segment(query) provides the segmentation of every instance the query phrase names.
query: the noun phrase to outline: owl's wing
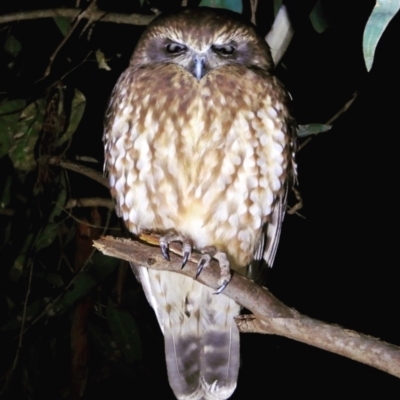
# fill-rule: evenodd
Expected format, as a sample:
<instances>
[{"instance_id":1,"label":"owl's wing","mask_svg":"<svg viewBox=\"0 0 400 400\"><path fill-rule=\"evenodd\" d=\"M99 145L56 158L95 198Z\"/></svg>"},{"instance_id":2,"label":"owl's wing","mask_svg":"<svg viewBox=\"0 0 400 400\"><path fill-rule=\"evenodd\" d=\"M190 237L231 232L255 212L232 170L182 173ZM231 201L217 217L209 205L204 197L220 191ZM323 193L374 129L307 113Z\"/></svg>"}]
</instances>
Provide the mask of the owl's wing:
<instances>
[{"instance_id":1,"label":"owl's wing","mask_svg":"<svg viewBox=\"0 0 400 400\"><path fill-rule=\"evenodd\" d=\"M247 277L260 284L264 283L266 272L266 267L272 268L276 254L280 238L282 224L286 210L286 191L283 195L278 197L268 221L263 228L263 233L261 236L260 241L255 251L253 259L249 266Z\"/></svg>"},{"instance_id":2,"label":"owl's wing","mask_svg":"<svg viewBox=\"0 0 400 400\"><path fill-rule=\"evenodd\" d=\"M240 360L239 355L239 332L234 319L240 312L240 306L230 299L222 294L214 296L214 291L189 277L172 272L153 270L131 264L136 277L141 281L147 299L153 308L164 335L166 359L169 382L177 398L183 400L198 400L202 399L211 400L225 399L231 396L236 386Z\"/></svg>"},{"instance_id":3,"label":"owl's wing","mask_svg":"<svg viewBox=\"0 0 400 400\"><path fill-rule=\"evenodd\" d=\"M265 233L264 237L265 243L264 251L262 257L266 262L268 267L272 267L276 254L279 242L283 220L286 212L286 202L287 192L286 192L278 198L272 213L270 217L270 221L266 224Z\"/></svg>"}]
</instances>

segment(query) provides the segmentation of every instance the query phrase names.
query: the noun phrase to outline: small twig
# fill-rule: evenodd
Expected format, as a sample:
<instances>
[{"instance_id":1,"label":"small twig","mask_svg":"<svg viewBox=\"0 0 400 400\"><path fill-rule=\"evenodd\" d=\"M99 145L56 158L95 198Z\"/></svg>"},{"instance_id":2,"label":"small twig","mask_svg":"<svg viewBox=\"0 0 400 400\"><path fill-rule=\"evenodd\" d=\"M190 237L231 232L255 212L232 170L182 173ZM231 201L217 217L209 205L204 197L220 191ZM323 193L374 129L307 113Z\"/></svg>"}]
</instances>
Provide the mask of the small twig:
<instances>
[{"instance_id":1,"label":"small twig","mask_svg":"<svg viewBox=\"0 0 400 400\"><path fill-rule=\"evenodd\" d=\"M296 187L292 186L291 189L294 194L297 201L297 203L292 207L288 207L287 210L287 214L292 215L292 214L296 214L302 217L302 218L306 218L297 212L303 207L303 200L300 192Z\"/></svg>"},{"instance_id":2,"label":"small twig","mask_svg":"<svg viewBox=\"0 0 400 400\"><path fill-rule=\"evenodd\" d=\"M258 5L258 0L250 0L251 12L251 21L255 26L256 24L256 13Z\"/></svg>"},{"instance_id":3,"label":"small twig","mask_svg":"<svg viewBox=\"0 0 400 400\"><path fill-rule=\"evenodd\" d=\"M92 224L85 220L80 219L75 216L65 208L63 207L59 207L69 216L67 217L71 218L79 224L88 225L86 226L96 229L100 229L101 227L104 231L104 232L108 229L116 231L120 231L120 228L108 228L108 225L101 226L101 225ZM111 211L110 209L109 212Z\"/></svg>"},{"instance_id":4,"label":"small twig","mask_svg":"<svg viewBox=\"0 0 400 400\"><path fill-rule=\"evenodd\" d=\"M7 383L11 378L13 373L16 369L20 353L22 349L23 338L25 331L26 315L28 303L29 296L31 291L32 278L33 274L33 266L31 263L28 282L28 286L24 301L22 317L21 326L18 345L15 357L12 365L7 373L6 378ZM7 384L6 382L5 385L0 392L0 396L6 390Z\"/></svg>"},{"instance_id":5,"label":"small twig","mask_svg":"<svg viewBox=\"0 0 400 400\"><path fill-rule=\"evenodd\" d=\"M78 15L73 25L66 36L65 36L56 49L50 57L50 61L48 66L42 78L43 79L49 75L54 61L61 49L70 38L74 32L78 27L82 19L87 19L88 21L83 31L95 20L93 13L97 13L99 11L96 4L96 0L92 0L88 7ZM105 15L103 14L100 18Z\"/></svg>"},{"instance_id":6,"label":"small twig","mask_svg":"<svg viewBox=\"0 0 400 400\"><path fill-rule=\"evenodd\" d=\"M65 78L67 76L77 69L78 68L84 63L88 60L90 54L91 56L92 52L93 51L90 51L81 62L80 62L64 74L61 76L60 81L63 81ZM55 84L57 83L56 81Z\"/></svg>"},{"instance_id":7,"label":"small twig","mask_svg":"<svg viewBox=\"0 0 400 400\"><path fill-rule=\"evenodd\" d=\"M13 216L15 214L15 210L14 209L6 208L0 208L0 215L11 216Z\"/></svg>"},{"instance_id":8,"label":"small twig","mask_svg":"<svg viewBox=\"0 0 400 400\"><path fill-rule=\"evenodd\" d=\"M326 122L326 125L333 125L331 124L335 121L343 114L348 110L357 97L358 93L357 91L353 93L351 97L337 113Z\"/></svg>"},{"instance_id":9,"label":"small twig","mask_svg":"<svg viewBox=\"0 0 400 400\"><path fill-rule=\"evenodd\" d=\"M325 123L325 125L331 125L343 114L348 111L348 110L355 100L357 97L358 93L357 91L352 94L352 95L350 99L346 102L340 110ZM297 151L299 151L305 147L313 138L315 136L309 136L306 140L302 142Z\"/></svg>"},{"instance_id":10,"label":"small twig","mask_svg":"<svg viewBox=\"0 0 400 400\"><path fill-rule=\"evenodd\" d=\"M26 314L29 296L31 291L31 287L33 272L33 265L31 265L30 268L29 278L28 282L28 286L25 298L23 309L21 327L19 340L17 353L13 366L14 370L16 366L19 353L22 348L23 337L24 329L26 321Z\"/></svg>"}]
</instances>

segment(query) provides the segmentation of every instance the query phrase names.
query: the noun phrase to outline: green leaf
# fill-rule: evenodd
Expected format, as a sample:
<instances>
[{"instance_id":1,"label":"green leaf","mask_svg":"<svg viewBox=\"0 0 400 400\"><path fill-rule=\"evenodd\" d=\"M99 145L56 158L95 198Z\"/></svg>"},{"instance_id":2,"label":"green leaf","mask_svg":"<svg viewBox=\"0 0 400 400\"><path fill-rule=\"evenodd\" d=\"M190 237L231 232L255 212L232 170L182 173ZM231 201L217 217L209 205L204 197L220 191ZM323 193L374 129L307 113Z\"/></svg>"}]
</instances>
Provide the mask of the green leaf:
<instances>
[{"instance_id":1,"label":"green leaf","mask_svg":"<svg viewBox=\"0 0 400 400\"><path fill-rule=\"evenodd\" d=\"M68 34L71 29L71 18L65 17L54 17L53 19L60 31L64 37Z\"/></svg>"},{"instance_id":2,"label":"green leaf","mask_svg":"<svg viewBox=\"0 0 400 400\"><path fill-rule=\"evenodd\" d=\"M98 252L96 252L85 269L79 272L76 276L72 285L52 307L48 309L48 315L52 316L61 314L67 311L79 300L84 297L96 286L102 283L107 276L114 271L114 270L119 264L120 259L105 256Z\"/></svg>"},{"instance_id":3,"label":"green leaf","mask_svg":"<svg viewBox=\"0 0 400 400\"><path fill-rule=\"evenodd\" d=\"M297 135L297 136L302 138L307 136L314 135L324 132L328 131L333 127L330 125L326 125L318 123L311 123L313 124L300 125L298 126Z\"/></svg>"},{"instance_id":4,"label":"green leaf","mask_svg":"<svg viewBox=\"0 0 400 400\"><path fill-rule=\"evenodd\" d=\"M66 191L67 184L65 181L65 175L61 175L61 181L58 192L58 197L55 203L52 211L49 217L48 222L40 234L35 244L36 252L51 245L58 234L60 225L63 221L58 221L58 218L61 214L65 205L67 197L67 189Z\"/></svg>"},{"instance_id":5,"label":"green leaf","mask_svg":"<svg viewBox=\"0 0 400 400\"><path fill-rule=\"evenodd\" d=\"M11 192L12 178L13 177L9 176L6 179L6 181L4 187L3 186L2 191L0 199L0 208L6 208L8 205L11 199Z\"/></svg>"},{"instance_id":6,"label":"green leaf","mask_svg":"<svg viewBox=\"0 0 400 400\"><path fill-rule=\"evenodd\" d=\"M139 331L136 322L130 313L126 310L124 310L113 304L112 300L109 300L106 310L106 316L114 339L119 349L128 363L131 363L142 358L141 341Z\"/></svg>"},{"instance_id":7,"label":"green leaf","mask_svg":"<svg viewBox=\"0 0 400 400\"><path fill-rule=\"evenodd\" d=\"M8 53L15 57L18 55L21 50L21 44L13 35L9 35L6 40L4 47L4 50Z\"/></svg>"},{"instance_id":8,"label":"green leaf","mask_svg":"<svg viewBox=\"0 0 400 400\"><path fill-rule=\"evenodd\" d=\"M319 33L323 33L329 26L323 7L320 0L315 4L309 16L311 22L315 30Z\"/></svg>"},{"instance_id":9,"label":"green leaf","mask_svg":"<svg viewBox=\"0 0 400 400\"><path fill-rule=\"evenodd\" d=\"M400 0L377 0L374 8L365 28L363 40L363 51L366 65L368 72L371 68L373 63L376 47L382 35L392 18L396 15L400 8Z\"/></svg>"},{"instance_id":10,"label":"green leaf","mask_svg":"<svg viewBox=\"0 0 400 400\"><path fill-rule=\"evenodd\" d=\"M238 13L242 13L243 11L243 7L242 0L202 0L199 5L200 6L215 8L221 8L230 10Z\"/></svg>"},{"instance_id":11,"label":"green leaf","mask_svg":"<svg viewBox=\"0 0 400 400\"><path fill-rule=\"evenodd\" d=\"M59 226L59 223L56 223L48 222L44 229L41 233L38 239L35 244L35 249L38 251L42 249L47 247L52 244L54 240L57 235Z\"/></svg>"},{"instance_id":12,"label":"green leaf","mask_svg":"<svg viewBox=\"0 0 400 400\"><path fill-rule=\"evenodd\" d=\"M71 111L69 119L69 123L68 127L66 131L58 141L57 140L56 146L59 146L66 141L70 140L78 127L84 113L85 108L86 104L86 99L84 95L79 91L75 88L75 94L73 100L72 99Z\"/></svg>"},{"instance_id":13,"label":"green leaf","mask_svg":"<svg viewBox=\"0 0 400 400\"><path fill-rule=\"evenodd\" d=\"M121 356L119 351L116 347L113 339L110 333L105 333L103 327L100 327L90 321L89 320L88 327L88 332L90 336L91 340L93 340L94 345L99 349L102 355L108 359L113 361Z\"/></svg>"},{"instance_id":14,"label":"green leaf","mask_svg":"<svg viewBox=\"0 0 400 400\"><path fill-rule=\"evenodd\" d=\"M274 15L275 17L278 13L282 5L282 0L274 0Z\"/></svg>"},{"instance_id":15,"label":"green leaf","mask_svg":"<svg viewBox=\"0 0 400 400\"><path fill-rule=\"evenodd\" d=\"M21 111L25 106L26 103L25 100L11 100L13 101L8 101L0 105L0 158L9 153L11 145L13 141L12 139L14 132L14 130L20 116Z\"/></svg>"},{"instance_id":16,"label":"green leaf","mask_svg":"<svg viewBox=\"0 0 400 400\"><path fill-rule=\"evenodd\" d=\"M39 271L33 273L34 278L45 282L51 285L52 286L60 288L64 286L64 282L60 274L48 272L43 272Z\"/></svg>"},{"instance_id":17,"label":"green leaf","mask_svg":"<svg viewBox=\"0 0 400 400\"><path fill-rule=\"evenodd\" d=\"M34 154L34 148L40 133L45 113L45 104L43 99L39 99L26 107L23 111L13 133L12 144L9 150L9 156L17 170L26 172L36 169L36 164Z\"/></svg>"},{"instance_id":18,"label":"green leaf","mask_svg":"<svg viewBox=\"0 0 400 400\"><path fill-rule=\"evenodd\" d=\"M26 258L25 253L21 252L14 261L14 262L8 273L8 278L13 282L18 282L19 279L23 273L24 269L24 266L26 262Z\"/></svg>"},{"instance_id":19,"label":"green leaf","mask_svg":"<svg viewBox=\"0 0 400 400\"><path fill-rule=\"evenodd\" d=\"M32 321L43 309L50 299L46 298L40 298L27 306L25 316L25 322ZM23 311L20 311L18 314L14 315L14 317L10 319L4 324L0 327L0 331L19 330L21 327L22 319L23 315Z\"/></svg>"}]
</instances>

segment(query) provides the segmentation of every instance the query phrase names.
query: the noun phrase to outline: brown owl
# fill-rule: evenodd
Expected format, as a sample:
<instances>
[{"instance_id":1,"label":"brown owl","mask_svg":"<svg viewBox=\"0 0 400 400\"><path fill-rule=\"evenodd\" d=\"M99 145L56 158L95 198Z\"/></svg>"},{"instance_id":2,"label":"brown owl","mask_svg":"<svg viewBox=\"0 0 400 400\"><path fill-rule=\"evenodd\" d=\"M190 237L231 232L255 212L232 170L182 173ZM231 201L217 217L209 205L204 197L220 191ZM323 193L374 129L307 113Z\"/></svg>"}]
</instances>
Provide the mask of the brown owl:
<instances>
[{"instance_id":1,"label":"brown owl","mask_svg":"<svg viewBox=\"0 0 400 400\"><path fill-rule=\"evenodd\" d=\"M288 110L288 95L273 73L273 64L268 46L252 25L243 21L239 15L225 10L198 8L158 17L145 30L134 52L129 66L119 79L112 93L105 124L105 165L117 211L134 235L144 230L162 234L160 244L163 255L168 259L168 244L173 241L181 241L184 250L183 267L194 248L203 254L198 269L198 274L214 258L219 262L221 273L219 294L229 282L232 269L240 274L259 273L254 270L273 263L286 206L287 188L295 178L294 149L294 122ZM148 300L153 308L165 337L166 360L170 385L178 399L228 399L235 390L239 366L239 334L234 318L240 311L240 306L222 294L214 295L213 291L193 279L175 273L134 266Z\"/></svg>"}]
</instances>

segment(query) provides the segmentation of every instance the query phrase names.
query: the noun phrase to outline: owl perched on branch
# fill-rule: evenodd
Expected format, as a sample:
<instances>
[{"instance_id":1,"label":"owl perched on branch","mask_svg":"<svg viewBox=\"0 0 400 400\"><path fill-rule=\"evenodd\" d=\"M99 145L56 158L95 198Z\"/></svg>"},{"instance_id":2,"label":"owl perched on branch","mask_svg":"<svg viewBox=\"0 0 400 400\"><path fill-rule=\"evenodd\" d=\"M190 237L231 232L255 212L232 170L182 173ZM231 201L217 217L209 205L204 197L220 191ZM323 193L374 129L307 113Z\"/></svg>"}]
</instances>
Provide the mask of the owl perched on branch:
<instances>
[{"instance_id":1,"label":"owl perched on branch","mask_svg":"<svg viewBox=\"0 0 400 400\"><path fill-rule=\"evenodd\" d=\"M183 268L194 248L203 254L198 266L198 275L213 257L220 263L220 294L231 279L231 270L244 275L256 276L265 265L271 266L274 259L286 206L286 190L295 176L294 151L294 122L287 108L288 96L282 85L273 75L273 64L268 46L251 25L242 21L240 15L224 10L198 8L159 17L148 26L136 47L129 66L119 79L112 93L105 124L105 165L117 211L134 235L144 230L161 234L160 245L163 256L168 259L168 245L173 241L181 241L183 248ZM240 311L240 306L222 294L217 295L194 279L179 274L133 266L135 273L140 279L147 298L154 310L165 337L166 360L170 385L178 399L227 399L235 390L239 366L239 334L234 318Z\"/></svg>"}]
</instances>

